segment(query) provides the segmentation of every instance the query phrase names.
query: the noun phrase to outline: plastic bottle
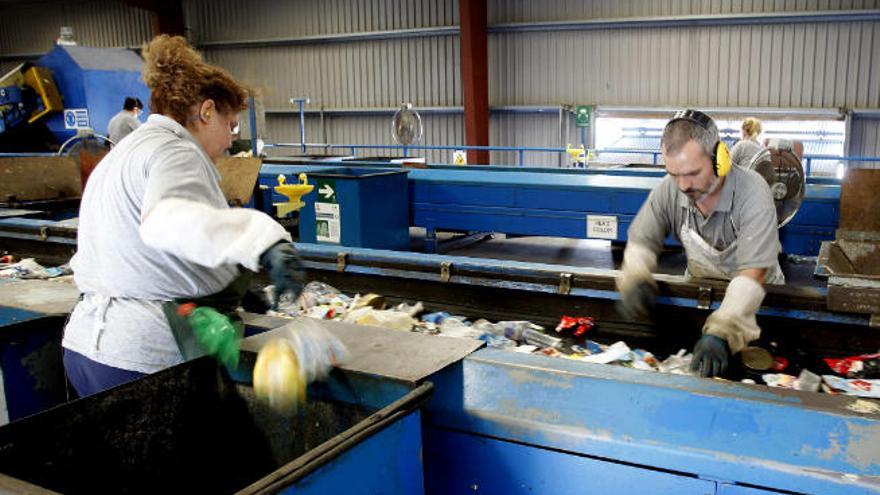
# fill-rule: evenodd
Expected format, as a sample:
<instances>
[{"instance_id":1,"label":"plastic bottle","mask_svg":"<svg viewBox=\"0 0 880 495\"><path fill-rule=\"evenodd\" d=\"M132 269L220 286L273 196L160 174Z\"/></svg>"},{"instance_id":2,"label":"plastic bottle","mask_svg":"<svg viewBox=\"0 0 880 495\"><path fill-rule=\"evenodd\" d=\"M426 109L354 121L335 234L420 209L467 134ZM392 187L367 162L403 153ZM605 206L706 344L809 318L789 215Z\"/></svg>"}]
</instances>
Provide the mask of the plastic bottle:
<instances>
[{"instance_id":1,"label":"plastic bottle","mask_svg":"<svg viewBox=\"0 0 880 495\"><path fill-rule=\"evenodd\" d=\"M528 344L537 346L543 348L550 348L559 349L562 345L562 339L548 335L536 330L529 328L524 331L522 335L524 341Z\"/></svg>"},{"instance_id":2,"label":"plastic bottle","mask_svg":"<svg viewBox=\"0 0 880 495\"><path fill-rule=\"evenodd\" d=\"M522 341L524 332L528 329L535 330L535 325L528 321L500 321L494 324L486 320L480 319L473 324L473 328L512 340L517 341Z\"/></svg>"},{"instance_id":3,"label":"plastic bottle","mask_svg":"<svg viewBox=\"0 0 880 495\"><path fill-rule=\"evenodd\" d=\"M239 343L243 335L243 329L240 325L236 325L226 316L209 307L199 307L193 303L182 304L178 309L178 314L187 318L199 343L209 355L213 355L226 366L233 368L237 368L239 357Z\"/></svg>"}]
</instances>

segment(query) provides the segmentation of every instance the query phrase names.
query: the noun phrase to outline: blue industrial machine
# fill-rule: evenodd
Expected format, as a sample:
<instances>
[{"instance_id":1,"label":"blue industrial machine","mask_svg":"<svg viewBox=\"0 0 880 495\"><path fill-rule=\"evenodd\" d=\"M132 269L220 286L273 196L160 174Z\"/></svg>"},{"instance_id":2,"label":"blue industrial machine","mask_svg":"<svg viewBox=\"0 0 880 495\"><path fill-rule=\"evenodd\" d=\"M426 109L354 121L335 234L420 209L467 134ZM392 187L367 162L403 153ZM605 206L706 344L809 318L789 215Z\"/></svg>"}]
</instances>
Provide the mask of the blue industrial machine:
<instances>
[{"instance_id":1,"label":"blue industrial machine","mask_svg":"<svg viewBox=\"0 0 880 495\"><path fill-rule=\"evenodd\" d=\"M49 52L32 63L23 64L0 79L0 151L40 152L48 150L36 147L41 144L49 148L60 145L77 134L79 130L90 129L103 135L111 118L122 109L123 100L129 96L137 97L145 102L149 101L149 91L140 78L143 60L135 53L125 49L57 45Z\"/></svg>"},{"instance_id":2,"label":"blue industrial machine","mask_svg":"<svg viewBox=\"0 0 880 495\"><path fill-rule=\"evenodd\" d=\"M625 241L628 226L651 190L662 178L650 171L642 175L584 173L580 171L498 170L465 170L448 167L430 167L425 169L411 169L409 175L410 225L427 229L426 251L437 252L436 231L468 232L481 231L520 235L605 239L615 241ZM779 231L784 253L816 256L822 241L833 239L838 224L840 186L832 183L808 183L798 214ZM282 199L270 191L280 173L292 181L299 173L320 172L327 165L311 164L283 165L274 159L271 164L264 165L260 174L260 184L264 186L263 205Z\"/></svg>"}]
</instances>

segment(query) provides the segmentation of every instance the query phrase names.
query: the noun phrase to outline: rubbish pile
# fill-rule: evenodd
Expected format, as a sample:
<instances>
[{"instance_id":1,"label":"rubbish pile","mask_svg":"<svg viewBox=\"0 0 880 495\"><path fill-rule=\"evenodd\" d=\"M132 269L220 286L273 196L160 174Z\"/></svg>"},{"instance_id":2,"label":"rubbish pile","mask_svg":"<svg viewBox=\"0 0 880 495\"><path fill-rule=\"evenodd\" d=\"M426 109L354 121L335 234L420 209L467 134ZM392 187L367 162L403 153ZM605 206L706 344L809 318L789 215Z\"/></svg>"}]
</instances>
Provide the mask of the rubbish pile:
<instances>
[{"instance_id":1,"label":"rubbish pile","mask_svg":"<svg viewBox=\"0 0 880 495\"><path fill-rule=\"evenodd\" d=\"M27 258L17 261L10 255L5 255L0 258L0 280L41 279L49 279L73 274L68 264L57 267L44 267L38 263L32 258Z\"/></svg>"},{"instance_id":2,"label":"rubbish pile","mask_svg":"<svg viewBox=\"0 0 880 495\"><path fill-rule=\"evenodd\" d=\"M427 312L421 302L412 305L404 303L389 308L384 296L373 294L349 296L322 282L310 282L296 300L283 296L277 310L268 313L277 316L304 316L448 337L484 340L489 347L524 353L532 353L598 364L607 364L672 374L693 375L689 368L693 355L683 348L662 361L647 350L630 348L623 340L607 346L584 337L598 324L593 317L564 315L552 331L529 321L504 321L492 322L485 319L469 320L465 317L444 312ZM797 376L781 373L789 368L786 358L771 356L769 352L759 347L748 347L739 354L743 369L749 372L742 382L755 384L763 381L767 386L836 394L843 394L880 399L880 353L837 359L824 359L833 374L817 374L805 369Z\"/></svg>"}]
</instances>

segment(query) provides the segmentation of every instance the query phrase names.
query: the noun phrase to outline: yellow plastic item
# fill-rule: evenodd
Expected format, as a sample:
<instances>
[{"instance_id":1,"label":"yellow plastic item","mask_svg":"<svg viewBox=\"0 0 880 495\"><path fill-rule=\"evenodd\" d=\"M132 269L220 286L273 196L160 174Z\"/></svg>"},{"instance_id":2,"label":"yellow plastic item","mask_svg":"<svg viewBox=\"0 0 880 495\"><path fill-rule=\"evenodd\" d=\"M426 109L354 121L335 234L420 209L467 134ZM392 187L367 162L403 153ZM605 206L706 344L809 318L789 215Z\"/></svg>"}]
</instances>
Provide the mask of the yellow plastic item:
<instances>
[{"instance_id":1,"label":"yellow plastic item","mask_svg":"<svg viewBox=\"0 0 880 495\"><path fill-rule=\"evenodd\" d=\"M294 211L298 211L304 204L301 200L302 196L311 193L315 186L308 184L306 173L302 173L298 176L300 184L286 184L286 179L284 175L278 175L278 186L273 187L276 192L289 198L287 202L277 203L272 204L276 207L278 217L283 217Z\"/></svg>"},{"instance_id":2,"label":"yellow plastic item","mask_svg":"<svg viewBox=\"0 0 880 495\"><path fill-rule=\"evenodd\" d=\"M582 144L577 148L572 147L569 143L566 148L566 152L570 157L573 163L580 163L582 164L586 162L586 153L583 144Z\"/></svg>"},{"instance_id":3,"label":"yellow plastic item","mask_svg":"<svg viewBox=\"0 0 880 495\"><path fill-rule=\"evenodd\" d=\"M253 385L255 394L258 399L266 404L273 410L281 414L289 414L295 412L299 404L305 401L306 395L306 383L300 371L299 361L291 345L283 339L278 338L267 342L259 351L253 371Z\"/></svg>"}]
</instances>

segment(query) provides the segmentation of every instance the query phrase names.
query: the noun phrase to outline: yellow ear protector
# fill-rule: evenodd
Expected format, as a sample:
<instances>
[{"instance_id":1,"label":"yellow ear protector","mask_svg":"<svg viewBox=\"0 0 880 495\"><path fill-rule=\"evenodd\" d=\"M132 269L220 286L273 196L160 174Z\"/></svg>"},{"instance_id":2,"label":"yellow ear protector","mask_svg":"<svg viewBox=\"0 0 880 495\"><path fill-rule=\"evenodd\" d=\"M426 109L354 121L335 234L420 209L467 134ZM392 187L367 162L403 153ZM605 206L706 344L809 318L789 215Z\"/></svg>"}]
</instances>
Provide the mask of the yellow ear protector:
<instances>
[{"instance_id":1,"label":"yellow ear protector","mask_svg":"<svg viewBox=\"0 0 880 495\"><path fill-rule=\"evenodd\" d=\"M714 151L711 157L713 165L713 171L717 177L721 177L726 176L730 171L732 164L729 150L725 142L719 139L714 146ZM702 112L690 109L685 109L677 112L667 125L678 120L686 120L695 124L708 131L713 121L709 116Z\"/></svg>"}]
</instances>

